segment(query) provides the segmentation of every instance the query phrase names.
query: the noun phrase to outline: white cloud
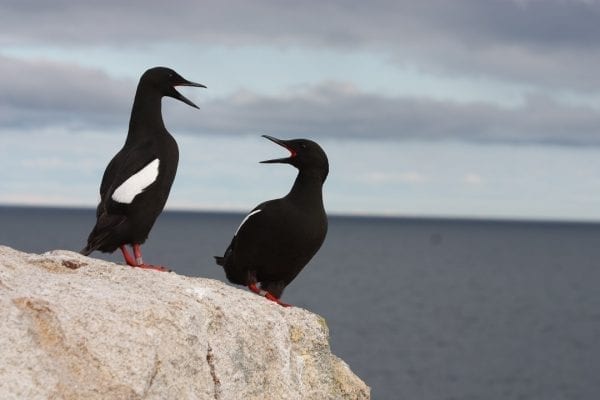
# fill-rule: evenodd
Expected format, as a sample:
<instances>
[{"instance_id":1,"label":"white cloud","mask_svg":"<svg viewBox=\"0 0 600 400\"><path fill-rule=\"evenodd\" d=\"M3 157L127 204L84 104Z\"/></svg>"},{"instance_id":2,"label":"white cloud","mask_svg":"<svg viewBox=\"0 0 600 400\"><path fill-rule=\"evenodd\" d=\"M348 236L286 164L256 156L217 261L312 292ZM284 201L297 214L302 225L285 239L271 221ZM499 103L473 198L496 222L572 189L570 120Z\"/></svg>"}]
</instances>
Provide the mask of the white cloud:
<instances>
[{"instance_id":1,"label":"white cloud","mask_svg":"<svg viewBox=\"0 0 600 400\"><path fill-rule=\"evenodd\" d=\"M331 213L364 213L371 214L521 217L595 219L600 220L600 214L594 200L600 196L600 186L594 185L600 175L600 150L596 148L549 147L543 152L532 146L475 145L466 143L368 142L361 140L341 141L331 138L318 140L329 155L331 170L324 187L326 209ZM30 140L24 141L20 132L0 136L0 170L5 172L0 183L0 203L48 205L95 206L98 199L98 188L105 166L122 144L123 137L81 131L75 142L72 134L63 132L30 133ZM169 209L233 209L246 212L261 201L286 195L290 188L297 170L289 166L258 164L259 160L270 158L277 149L259 136L194 136L176 135L181 150L179 170L168 203ZM57 168L43 168L54 157L67 161L73 167ZM477 196L456 187L463 179L477 185ZM14 168L24 158L34 166L30 168ZM91 163L88 168L76 168L87 162Z\"/></svg>"},{"instance_id":2,"label":"white cloud","mask_svg":"<svg viewBox=\"0 0 600 400\"><path fill-rule=\"evenodd\" d=\"M429 180L427 176L421 173L415 171L399 172L388 172L374 171L372 172L366 173L359 176L359 181L369 184L377 185L386 184L399 184L397 183L416 184L423 183Z\"/></svg>"},{"instance_id":3,"label":"white cloud","mask_svg":"<svg viewBox=\"0 0 600 400\"><path fill-rule=\"evenodd\" d=\"M35 169L61 169L70 165L63 159L56 156L49 156L51 157L30 158L26 158L21 160L21 166L28 168Z\"/></svg>"},{"instance_id":4,"label":"white cloud","mask_svg":"<svg viewBox=\"0 0 600 400\"><path fill-rule=\"evenodd\" d=\"M466 174L465 174L463 178L463 182L470 185L481 185L485 183L485 181L483 177L477 173L471 172Z\"/></svg>"}]
</instances>

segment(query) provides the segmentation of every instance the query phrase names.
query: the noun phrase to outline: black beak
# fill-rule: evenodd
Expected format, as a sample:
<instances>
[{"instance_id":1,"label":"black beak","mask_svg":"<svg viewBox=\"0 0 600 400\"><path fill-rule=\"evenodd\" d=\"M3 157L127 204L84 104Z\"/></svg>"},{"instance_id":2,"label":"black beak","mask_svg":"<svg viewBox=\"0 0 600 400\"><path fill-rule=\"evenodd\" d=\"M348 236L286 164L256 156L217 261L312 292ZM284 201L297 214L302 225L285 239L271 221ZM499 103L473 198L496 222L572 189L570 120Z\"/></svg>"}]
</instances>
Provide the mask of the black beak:
<instances>
[{"instance_id":1,"label":"black beak","mask_svg":"<svg viewBox=\"0 0 600 400\"><path fill-rule=\"evenodd\" d=\"M262 135L262 137L266 138L290 151L290 157L284 158L274 159L262 161L259 163L290 163L293 158L296 157L297 153L290 145L288 141L283 140L270 136L266 135Z\"/></svg>"},{"instance_id":2,"label":"black beak","mask_svg":"<svg viewBox=\"0 0 600 400\"><path fill-rule=\"evenodd\" d=\"M197 106L191 101L176 90L173 87L174 93L173 97L195 108L199 109L199 107ZM189 81L186 80L182 78L183 79L172 86L188 86L206 88L206 86L205 85Z\"/></svg>"}]
</instances>

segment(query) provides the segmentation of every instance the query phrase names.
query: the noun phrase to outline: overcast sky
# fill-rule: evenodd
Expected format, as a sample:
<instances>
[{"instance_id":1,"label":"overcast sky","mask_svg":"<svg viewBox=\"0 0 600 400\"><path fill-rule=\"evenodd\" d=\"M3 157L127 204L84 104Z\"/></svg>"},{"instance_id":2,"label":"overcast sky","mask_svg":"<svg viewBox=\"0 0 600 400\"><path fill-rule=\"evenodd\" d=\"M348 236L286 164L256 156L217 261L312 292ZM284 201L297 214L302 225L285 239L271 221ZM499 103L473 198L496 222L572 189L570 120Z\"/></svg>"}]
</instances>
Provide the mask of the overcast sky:
<instances>
[{"instance_id":1,"label":"overcast sky","mask_svg":"<svg viewBox=\"0 0 600 400\"><path fill-rule=\"evenodd\" d=\"M168 208L249 210L258 202L287 193L296 172L288 166L257 164L262 159L281 156L281 149L260 138L261 133L283 138L307 137L320 142L330 157L331 173L325 187L326 208L332 213L600 220L600 78L600 0L562 0L290 1L64 1L38 2L9 0L0 2L0 203L94 206L103 169L124 142L136 82L145 69L158 65L170 66L188 79L208 85L208 89L182 89L201 109L197 110L168 98L163 101L164 122L181 147L180 166Z\"/></svg>"}]
</instances>

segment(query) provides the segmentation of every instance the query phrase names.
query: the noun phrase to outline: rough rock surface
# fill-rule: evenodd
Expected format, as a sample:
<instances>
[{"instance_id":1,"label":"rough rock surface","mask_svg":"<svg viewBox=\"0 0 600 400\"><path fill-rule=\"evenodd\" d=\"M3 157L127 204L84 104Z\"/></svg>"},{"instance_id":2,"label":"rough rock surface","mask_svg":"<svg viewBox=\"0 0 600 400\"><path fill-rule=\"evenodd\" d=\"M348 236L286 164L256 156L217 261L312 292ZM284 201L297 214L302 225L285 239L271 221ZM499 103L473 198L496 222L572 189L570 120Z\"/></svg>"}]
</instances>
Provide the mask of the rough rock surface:
<instances>
[{"instance_id":1,"label":"rough rock surface","mask_svg":"<svg viewBox=\"0 0 600 400\"><path fill-rule=\"evenodd\" d=\"M0 399L347 399L368 399L370 390L344 363L330 352L327 327L323 318L299 308L284 308L253 294L212 280L130 268L64 251L55 251L40 255L27 254L0 245Z\"/></svg>"}]
</instances>

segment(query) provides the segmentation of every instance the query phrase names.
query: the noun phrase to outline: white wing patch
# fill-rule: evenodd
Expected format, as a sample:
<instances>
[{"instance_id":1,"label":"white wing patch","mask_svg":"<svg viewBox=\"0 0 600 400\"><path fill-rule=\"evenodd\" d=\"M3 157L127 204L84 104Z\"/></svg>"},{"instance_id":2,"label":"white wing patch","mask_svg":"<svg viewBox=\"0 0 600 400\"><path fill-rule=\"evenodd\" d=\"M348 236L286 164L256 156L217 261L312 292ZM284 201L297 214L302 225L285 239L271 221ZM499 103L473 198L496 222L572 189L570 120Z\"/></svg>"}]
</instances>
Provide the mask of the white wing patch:
<instances>
[{"instance_id":1,"label":"white wing patch","mask_svg":"<svg viewBox=\"0 0 600 400\"><path fill-rule=\"evenodd\" d=\"M139 171L123 182L113 193L111 197L114 201L125 204L130 204L137 195L141 193L156 180L159 172L159 159L157 158L152 161Z\"/></svg>"},{"instance_id":2,"label":"white wing patch","mask_svg":"<svg viewBox=\"0 0 600 400\"><path fill-rule=\"evenodd\" d=\"M258 213L262 211L263 210L257 209L248 214L242 221L235 233L234 236L236 236L243 225L251 216Z\"/></svg>"}]
</instances>

